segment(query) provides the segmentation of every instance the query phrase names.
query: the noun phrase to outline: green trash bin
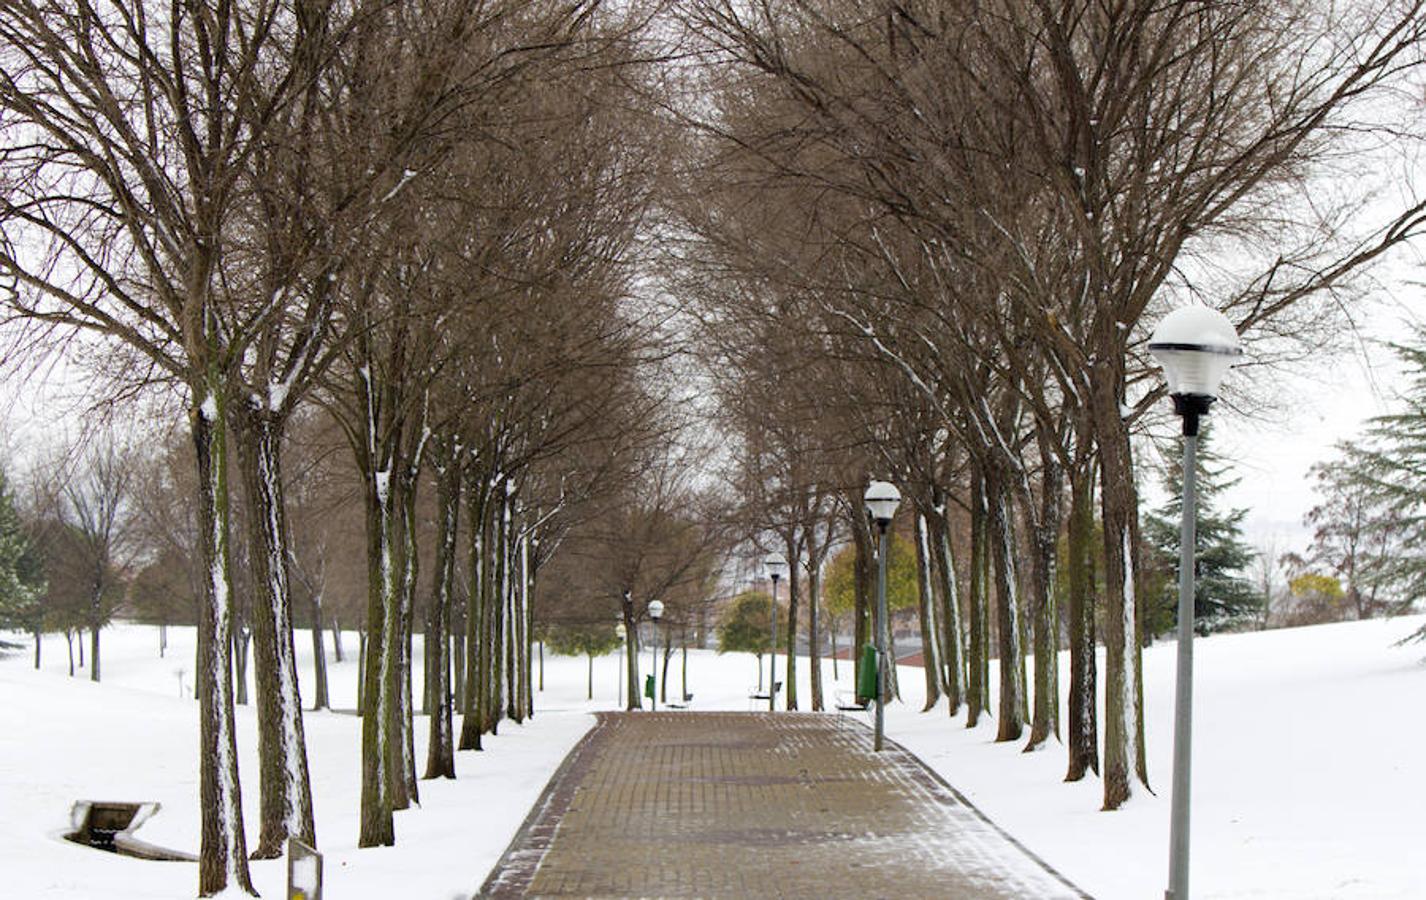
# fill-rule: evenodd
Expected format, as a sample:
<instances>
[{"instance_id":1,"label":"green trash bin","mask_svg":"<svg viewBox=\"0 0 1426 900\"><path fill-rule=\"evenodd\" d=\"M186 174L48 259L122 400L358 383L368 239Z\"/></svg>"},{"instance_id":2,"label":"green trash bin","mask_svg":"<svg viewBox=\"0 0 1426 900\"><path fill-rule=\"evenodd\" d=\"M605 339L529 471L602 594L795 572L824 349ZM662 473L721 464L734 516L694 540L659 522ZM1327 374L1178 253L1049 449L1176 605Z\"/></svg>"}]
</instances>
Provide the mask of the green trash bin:
<instances>
[{"instance_id":1,"label":"green trash bin","mask_svg":"<svg viewBox=\"0 0 1426 900\"><path fill-rule=\"evenodd\" d=\"M646 676L643 695L651 700L655 698L655 676L651 674L647 675Z\"/></svg>"},{"instance_id":2,"label":"green trash bin","mask_svg":"<svg viewBox=\"0 0 1426 900\"><path fill-rule=\"evenodd\" d=\"M865 644L862 651L861 664L856 691L858 700L864 702L877 698L877 656L875 647L870 644Z\"/></svg>"}]
</instances>

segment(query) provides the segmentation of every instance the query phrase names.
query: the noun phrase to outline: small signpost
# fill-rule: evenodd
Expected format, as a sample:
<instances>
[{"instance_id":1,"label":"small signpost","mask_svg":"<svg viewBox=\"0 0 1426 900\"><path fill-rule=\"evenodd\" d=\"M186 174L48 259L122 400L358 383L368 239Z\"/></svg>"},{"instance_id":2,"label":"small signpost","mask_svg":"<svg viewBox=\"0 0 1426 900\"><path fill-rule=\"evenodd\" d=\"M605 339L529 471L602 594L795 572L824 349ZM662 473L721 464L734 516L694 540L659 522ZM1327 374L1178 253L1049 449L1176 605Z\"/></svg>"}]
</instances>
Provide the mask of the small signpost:
<instances>
[{"instance_id":1,"label":"small signpost","mask_svg":"<svg viewBox=\"0 0 1426 900\"><path fill-rule=\"evenodd\" d=\"M288 877L287 900L322 900L322 856L313 848L293 838L289 838L288 847Z\"/></svg>"}]
</instances>

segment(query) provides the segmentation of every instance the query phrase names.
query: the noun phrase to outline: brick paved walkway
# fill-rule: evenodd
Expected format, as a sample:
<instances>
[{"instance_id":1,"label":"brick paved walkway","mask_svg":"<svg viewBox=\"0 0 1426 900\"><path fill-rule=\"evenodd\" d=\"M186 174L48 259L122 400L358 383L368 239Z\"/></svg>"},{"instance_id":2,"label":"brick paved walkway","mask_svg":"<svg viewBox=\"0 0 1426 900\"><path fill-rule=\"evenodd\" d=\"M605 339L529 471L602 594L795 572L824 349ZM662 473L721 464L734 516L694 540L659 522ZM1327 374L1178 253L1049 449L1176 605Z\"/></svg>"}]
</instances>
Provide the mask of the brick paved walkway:
<instances>
[{"instance_id":1,"label":"brick paved walkway","mask_svg":"<svg viewBox=\"0 0 1426 900\"><path fill-rule=\"evenodd\" d=\"M868 729L827 714L659 713L601 713L598 724L570 754L481 891L481 896L656 897L660 896L829 898L1079 898L1085 896L996 828L916 759L894 744L876 755Z\"/></svg>"}]
</instances>

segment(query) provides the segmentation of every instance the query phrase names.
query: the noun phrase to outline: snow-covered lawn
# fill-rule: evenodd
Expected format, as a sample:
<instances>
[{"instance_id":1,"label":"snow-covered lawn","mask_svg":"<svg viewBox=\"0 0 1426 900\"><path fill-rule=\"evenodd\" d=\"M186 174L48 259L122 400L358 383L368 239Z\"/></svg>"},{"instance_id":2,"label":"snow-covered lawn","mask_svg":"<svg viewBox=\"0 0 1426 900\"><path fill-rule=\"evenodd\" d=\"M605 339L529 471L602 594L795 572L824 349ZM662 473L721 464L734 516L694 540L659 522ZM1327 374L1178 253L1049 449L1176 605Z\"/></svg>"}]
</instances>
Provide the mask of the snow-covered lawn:
<instances>
[{"instance_id":1,"label":"snow-covered lawn","mask_svg":"<svg viewBox=\"0 0 1426 900\"><path fill-rule=\"evenodd\" d=\"M1423 622L1417 617L1205 639L1197 643L1192 893L1198 897L1426 898L1420 805L1426 796L1425 646L1391 646ZM70 804L76 799L159 800L164 809L138 832L151 842L192 851L197 849L196 705L180 693L180 677L192 692L192 629L171 629L167 659L158 658L156 628L121 625L104 632L104 684L67 678L63 640L46 638L44 671L33 672L29 647L0 660L0 896L34 898L168 898L193 896L198 881L192 864L143 862L65 843ZM458 753L456 781L422 782L422 807L397 814L397 847L357 850L359 719L343 713L308 714L307 731L327 895L333 898L448 898L473 894L505 847L555 767L592 723L589 711L615 707L618 655L595 660L595 701L585 701L586 662L547 655L536 717L524 727L505 723L481 753ZM1036 755L994 743L993 720L972 731L940 709L921 715L922 673L913 667L900 670L905 704L888 710L888 734L921 756L1005 829L1090 893L1104 899L1160 897L1165 882L1174 649L1170 642L1146 651L1150 775L1161 796L1139 795L1124 811L1100 813L1098 781L1063 785L1065 757L1058 744ZM756 674L751 657L691 652L689 685L697 709L746 709ZM245 806L253 834L258 801L252 710L240 708L238 719ZM354 706L356 636L348 635L349 661L332 667L333 701L339 708ZM254 862L253 878L264 897L283 896L285 861ZM310 640L304 631L297 641L306 697L310 697ZM834 685L826 662L827 689L851 690L848 664ZM417 722L417 759L425 760L425 717ZM808 686L805 659L800 684L805 709ZM680 687L676 658L672 686Z\"/></svg>"}]
</instances>

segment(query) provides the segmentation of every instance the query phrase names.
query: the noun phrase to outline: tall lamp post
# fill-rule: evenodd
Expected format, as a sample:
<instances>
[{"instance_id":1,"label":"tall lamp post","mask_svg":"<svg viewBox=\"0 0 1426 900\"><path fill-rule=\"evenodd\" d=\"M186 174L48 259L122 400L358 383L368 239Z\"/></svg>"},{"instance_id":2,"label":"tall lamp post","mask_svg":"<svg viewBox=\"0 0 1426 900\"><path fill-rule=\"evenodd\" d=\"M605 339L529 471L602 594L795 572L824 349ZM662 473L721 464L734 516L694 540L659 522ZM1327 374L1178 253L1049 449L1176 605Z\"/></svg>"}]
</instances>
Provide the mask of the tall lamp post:
<instances>
[{"instance_id":1,"label":"tall lamp post","mask_svg":"<svg viewBox=\"0 0 1426 900\"><path fill-rule=\"evenodd\" d=\"M765 558L765 568L771 580L772 586L770 609L770 631L771 635L768 689L769 705L769 712L774 712L777 682L776 675L777 605L776 607L778 581L787 567L786 561L780 554L772 553Z\"/></svg>"},{"instance_id":2,"label":"tall lamp post","mask_svg":"<svg viewBox=\"0 0 1426 900\"><path fill-rule=\"evenodd\" d=\"M887 689L886 680L889 662L887 657L888 631L886 587L887 565L887 530L901 499L898 489L889 482L871 481L864 495L865 508L879 528L876 649L877 667L877 689L874 740L874 750L879 751L883 750L884 726L884 708Z\"/></svg>"},{"instance_id":3,"label":"tall lamp post","mask_svg":"<svg viewBox=\"0 0 1426 900\"><path fill-rule=\"evenodd\" d=\"M659 636L658 625L664 610L664 604L658 600L653 600L648 605L647 609L653 624L653 661L650 676L653 681L653 690L650 698L651 702L651 711L657 711L657 690Z\"/></svg>"},{"instance_id":4,"label":"tall lamp post","mask_svg":"<svg viewBox=\"0 0 1426 900\"><path fill-rule=\"evenodd\" d=\"M1194 626L1196 515L1195 506L1197 441L1200 417L1207 414L1217 395L1222 376L1242 354L1236 329L1222 313L1200 305L1180 308L1166 316L1156 328L1147 348L1163 368L1175 413L1182 418L1183 452L1183 490L1179 576L1178 631L1170 843L1170 868L1165 900L1189 900L1190 790L1192 726L1192 646Z\"/></svg>"}]
</instances>

